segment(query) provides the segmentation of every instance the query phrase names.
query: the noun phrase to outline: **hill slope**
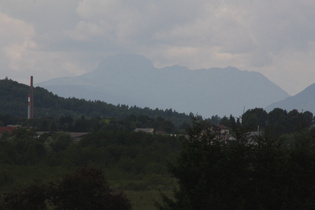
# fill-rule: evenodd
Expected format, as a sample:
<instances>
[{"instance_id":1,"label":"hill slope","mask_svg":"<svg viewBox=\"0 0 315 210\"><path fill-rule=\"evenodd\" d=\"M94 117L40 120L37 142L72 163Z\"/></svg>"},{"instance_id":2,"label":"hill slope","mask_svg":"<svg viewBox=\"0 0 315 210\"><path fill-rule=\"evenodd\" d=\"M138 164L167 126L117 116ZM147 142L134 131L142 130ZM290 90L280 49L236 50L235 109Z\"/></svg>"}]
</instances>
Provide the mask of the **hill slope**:
<instances>
[{"instance_id":1,"label":"hill slope","mask_svg":"<svg viewBox=\"0 0 315 210\"><path fill-rule=\"evenodd\" d=\"M266 110L269 111L275 108L280 108L285 109L289 111L295 109L299 110L297 111L301 111L303 110L312 112L314 115L315 111L315 83L305 89L301 92L293 96L285 98L285 99L278 102L272 104L266 107Z\"/></svg>"},{"instance_id":2,"label":"hill slope","mask_svg":"<svg viewBox=\"0 0 315 210\"><path fill-rule=\"evenodd\" d=\"M125 105L121 105L117 106L99 101L89 101L82 99L60 97L40 87L36 87L34 90L34 100L35 118L69 116L77 117L84 115L87 117L99 117L104 118L108 117L117 118L123 118L132 115L145 115L152 118L161 117L170 120L176 124L186 122L190 122L190 117L184 114L178 113L172 110L163 110L157 109L153 110L148 108L141 108L134 106L130 107ZM27 117L27 97L29 89L28 86L9 79L0 80L0 114L2 115L9 114L14 116Z\"/></svg>"},{"instance_id":3,"label":"hill slope","mask_svg":"<svg viewBox=\"0 0 315 210\"><path fill-rule=\"evenodd\" d=\"M167 109L171 108L181 112L192 113L198 113L206 117L218 114L220 116L233 114L235 116L239 116L242 112L244 108L248 109L258 107L264 107L274 102L284 99L288 94L261 74L256 72L242 71L232 67L192 70L179 66L173 66L160 69L155 68L150 60L138 55L117 55L105 58L94 71L77 77L67 78L60 78L37 84L59 95L66 97L75 97L96 100L100 100L115 104L119 104L136 105L142 107L158 108Z\"/></svg>"}]
</instances>

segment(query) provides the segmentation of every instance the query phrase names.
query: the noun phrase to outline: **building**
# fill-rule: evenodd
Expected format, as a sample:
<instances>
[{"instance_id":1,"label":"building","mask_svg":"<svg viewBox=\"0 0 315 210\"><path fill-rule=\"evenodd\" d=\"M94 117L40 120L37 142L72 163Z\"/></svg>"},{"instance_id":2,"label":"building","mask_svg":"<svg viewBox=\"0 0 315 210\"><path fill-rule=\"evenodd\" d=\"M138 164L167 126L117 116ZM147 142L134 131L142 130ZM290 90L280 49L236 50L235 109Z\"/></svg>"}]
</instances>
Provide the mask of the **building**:
<instances>
[{"instance_id":1,"label":"building","mask_svg":"<svg viewBox=\"0 0 315 210\"><path fill-rule=\"evenodd\" d=\"M212 125L211 129L214 133L215 135L215 139L225 141L230 140L230 130L227 126L221 125L217 124L219 125Z\"/></svg>"},{"instance_id":2,"label":"building","mask_svg":"<svg viewBox=\"0 0 315 210\"><path fill-rule=\"evenodd\" d=\"M154 128L137 128L133 131L136 132L143 132L149 134L154 134Z\"/></svg>"},{"instance_id":3,"label":"building","mask_svg":"<svg viewBox=\"0 0 315 210\"><path fill-rule=\"evenodd\" d=\"M1 136L5 133L9 134L13 134L11 133L18 127L14 126L9 126L5 127L0 127L0 136Z\"/></svg>"}]
</instances>

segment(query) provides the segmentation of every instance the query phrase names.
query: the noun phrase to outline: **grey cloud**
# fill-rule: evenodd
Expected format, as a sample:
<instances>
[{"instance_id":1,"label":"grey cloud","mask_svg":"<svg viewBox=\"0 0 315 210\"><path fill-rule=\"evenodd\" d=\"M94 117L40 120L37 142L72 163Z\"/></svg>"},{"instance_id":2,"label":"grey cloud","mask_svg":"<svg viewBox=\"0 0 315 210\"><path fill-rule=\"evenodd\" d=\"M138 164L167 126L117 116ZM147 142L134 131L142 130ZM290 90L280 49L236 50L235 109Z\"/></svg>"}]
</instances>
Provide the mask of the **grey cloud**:
<instances>
[{"instance_id":1,"label":"grey cloud","mask_svg":"<svg viewBox=\"0 0 315 210\"><path fill-rule=\"evenodd\" d=\"M1 1L0 6L1 4L2 11L7 14L14 18L21 19L32 24L38 33L47 33L58 30L63 30L67 28L70 28L79 20L75 10L76 5L78 4L78 0L55 1L53 0L14 0L10 1Z\"/></svg>"},{"instance_id":2,"label":"grey cloud","mask_svg":"<svg viewBox=\"0 0 315 210\"><path fill-rule=\"evenodd\" d=\"M90 66L94 62L106 55L125 52L143 54L153 59L158 65L176 64L185 65L191 68L221 66L233 66L263 72L278 71L271 74L281 80L289 65L282 63L282 70L280 61L274 61L283 55L292 63L294 59L294 52L308 53L315 51L315 2L308 0L266 0L262 1L256 0L211 1L201 0L175 0L171 1L139 0L128 1L120 0L68 0L64 1L46 0L12 0L0 2L1 12L14 20L19 20L33 30L32 34L28 36L27 40L35 45L36 49L27 48L20 52L21 58L20 62L32 63L34 69L39 69L51 63L49 59L56 58L57 65L61 68L67 66L69 72L74 72L75 68L67 64L67 60L73 63L77 62L81 70ZM18 37L11 31L8 36L0 32L0 40L7 40L6 43L22 43L25 39L24 32ZM52 67L46 67L51 75L63 75L63 69L57 70ZM301 55L299 59L307 59ZM280 60L285 63L285 58ZM307 72L309 78L311 73ZM21 25L20 30L24 31ZM0 65L4 65L3 60Z\"/></svg>"}]
</instances>

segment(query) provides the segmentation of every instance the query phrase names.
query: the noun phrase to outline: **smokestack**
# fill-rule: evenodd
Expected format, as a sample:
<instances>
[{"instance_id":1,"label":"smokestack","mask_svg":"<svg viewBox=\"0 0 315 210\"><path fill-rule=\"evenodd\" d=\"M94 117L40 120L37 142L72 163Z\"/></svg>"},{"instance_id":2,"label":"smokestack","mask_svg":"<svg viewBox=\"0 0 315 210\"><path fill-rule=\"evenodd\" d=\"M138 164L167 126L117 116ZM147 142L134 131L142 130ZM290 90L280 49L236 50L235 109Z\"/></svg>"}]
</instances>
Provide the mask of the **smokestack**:
<instances>
[{"instance_id":1,"label":"smokestack","mask_svg":"<svg viewBox=\"0 0 315 210\"><path fill-rule=\"evenodd\" d=\"M34 103L33 87L33 76L31 76L30 79L30 88L28 96L28 119L33 119L34 117L34 108L33 101Z\"/></svg>"}]
</instances>

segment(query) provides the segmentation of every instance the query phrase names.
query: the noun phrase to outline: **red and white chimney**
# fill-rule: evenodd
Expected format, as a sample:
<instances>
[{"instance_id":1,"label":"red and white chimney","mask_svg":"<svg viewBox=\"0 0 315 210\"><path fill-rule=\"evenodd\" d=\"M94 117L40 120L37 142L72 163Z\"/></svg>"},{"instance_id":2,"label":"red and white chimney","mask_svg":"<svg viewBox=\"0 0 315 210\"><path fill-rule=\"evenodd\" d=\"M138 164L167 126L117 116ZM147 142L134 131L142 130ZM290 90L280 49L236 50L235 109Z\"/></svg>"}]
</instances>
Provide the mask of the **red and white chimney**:
<instances>
[{"instance_id":1,"label":"red and white chimney","mask_svg":"<svg viewBox=\"0 0 315 210\"><path fill-rule=\"evenodd\" d=\"M33 89L33 76L31 76L30 79L30 88L28 96L28 119L33 119L34 117L34 108L33 104L34 100Z\"/></svg>"}]
</instances>

